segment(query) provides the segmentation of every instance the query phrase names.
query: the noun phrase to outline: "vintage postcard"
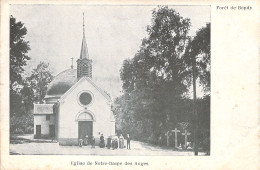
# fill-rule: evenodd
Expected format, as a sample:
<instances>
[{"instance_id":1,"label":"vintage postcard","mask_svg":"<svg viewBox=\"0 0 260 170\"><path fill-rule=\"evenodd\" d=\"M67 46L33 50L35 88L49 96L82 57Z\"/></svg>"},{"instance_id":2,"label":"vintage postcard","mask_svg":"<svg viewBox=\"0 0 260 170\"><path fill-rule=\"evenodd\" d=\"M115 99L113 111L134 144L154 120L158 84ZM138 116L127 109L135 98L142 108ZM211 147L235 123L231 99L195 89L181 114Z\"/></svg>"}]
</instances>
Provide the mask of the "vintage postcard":
<instances>
[{"instance_id":1,"label":"vintage postcard","mask_svg":"<svg viewBox=\"0 0 260 170\"><path fill-rule=\"evenodd\" d=\"M259 152L259 5L258 1L161 1L13 1L3 0L1 4L1 138L1 169L259 169Z\"/></svg>"}]
</instances>

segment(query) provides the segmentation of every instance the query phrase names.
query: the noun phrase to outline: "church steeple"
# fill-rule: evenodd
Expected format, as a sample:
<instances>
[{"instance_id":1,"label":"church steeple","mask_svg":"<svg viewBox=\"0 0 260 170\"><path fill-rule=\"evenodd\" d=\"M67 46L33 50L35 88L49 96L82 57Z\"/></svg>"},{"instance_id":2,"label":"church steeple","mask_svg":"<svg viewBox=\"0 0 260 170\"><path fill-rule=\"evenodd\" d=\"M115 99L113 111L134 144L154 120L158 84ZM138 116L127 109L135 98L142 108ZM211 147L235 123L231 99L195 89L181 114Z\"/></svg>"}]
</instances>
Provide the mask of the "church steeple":
<instances>
[{"instance_id":1,"label":"church steeple","mask_svg":"<svg viewBox=\"0 0 260 170\"><path fill-rule=\"evenodd\" d=\"M82 44L81 48L80 57L77 61L77 76L78 80L82 77L87 77L92 78L92 60L89 59L88 51L87 49L87 45L85 37L85 33L84 12L83 15L83 35Z\"/></svg>"},{"instance_id":2,"label":"church steeple","mask_svg":"<svg viewBox=\"0 0 260 170\"><path fill-rule=\"evenodd\" d=\"M85 36L85 29L84 16L84 12L83 14L83 35L82 44L81 48L80 59L86 58L89 59L87 46Z\"/></svg>"}]
</instances>

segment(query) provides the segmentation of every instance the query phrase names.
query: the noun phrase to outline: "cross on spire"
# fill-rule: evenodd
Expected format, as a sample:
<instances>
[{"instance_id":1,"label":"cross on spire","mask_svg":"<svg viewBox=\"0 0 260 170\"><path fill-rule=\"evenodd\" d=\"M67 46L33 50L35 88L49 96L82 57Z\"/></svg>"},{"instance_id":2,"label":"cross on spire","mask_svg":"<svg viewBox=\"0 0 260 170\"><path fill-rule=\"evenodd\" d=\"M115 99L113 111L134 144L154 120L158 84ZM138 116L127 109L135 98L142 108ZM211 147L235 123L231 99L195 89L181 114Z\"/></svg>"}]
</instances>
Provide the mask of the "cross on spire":
<instances>
[{"instance_id":1,"label":"cross on spire","mask_svg":"<svg viewBox=\"0 0 260 170\"><path fill-rule=\"evenodd\" d=\"M73 60L74 58L73 57L71 58L72 62L71 69L73 69Z\"/></svg>"},{"instance_id":2,"label":"cross on spire","mask_svg":"<svg viewBox=\"0 0 260 170\"><path fill-rule=\"evenodd\" d=\"M85 33L85 29L84 26L85 28L84 16L84 11L83 13L83 33Z\"/></svg>"}]
</instances>

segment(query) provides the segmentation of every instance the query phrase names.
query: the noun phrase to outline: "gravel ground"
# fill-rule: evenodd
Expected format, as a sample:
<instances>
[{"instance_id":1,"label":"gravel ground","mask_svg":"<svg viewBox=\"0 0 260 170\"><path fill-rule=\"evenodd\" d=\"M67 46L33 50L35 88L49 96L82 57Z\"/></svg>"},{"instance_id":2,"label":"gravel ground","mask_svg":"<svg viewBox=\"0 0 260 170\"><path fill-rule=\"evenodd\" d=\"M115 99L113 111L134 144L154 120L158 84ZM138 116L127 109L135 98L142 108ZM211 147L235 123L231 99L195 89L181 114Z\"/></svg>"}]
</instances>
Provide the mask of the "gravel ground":
<instances>
[{"instance_id":1,"label":"gravel ground","mask_svg":"<svg viewBox=\"0 0 260 170\"><path fill-rule=\"evenodd\" d=\"M137 155L152 156L191 156L195 154L191 151L177 151L170 148L165 148L157 146L155 146L145 143L137 141L131 141L131 150L123 149L116 149L114 150L105 148L101 148L97 146L94 148L89 147L91 146L85 146L81 147L75 146L61 146L60 147L58 143L33 143L35 142L16 144L10 144L10 154L15 154L36 155L88 155L109 156L113 155L115 156L119 155L126 156L133 156ZM200 152L199 155L205 155L205 153Z\"/></svg>"}]
</instances>

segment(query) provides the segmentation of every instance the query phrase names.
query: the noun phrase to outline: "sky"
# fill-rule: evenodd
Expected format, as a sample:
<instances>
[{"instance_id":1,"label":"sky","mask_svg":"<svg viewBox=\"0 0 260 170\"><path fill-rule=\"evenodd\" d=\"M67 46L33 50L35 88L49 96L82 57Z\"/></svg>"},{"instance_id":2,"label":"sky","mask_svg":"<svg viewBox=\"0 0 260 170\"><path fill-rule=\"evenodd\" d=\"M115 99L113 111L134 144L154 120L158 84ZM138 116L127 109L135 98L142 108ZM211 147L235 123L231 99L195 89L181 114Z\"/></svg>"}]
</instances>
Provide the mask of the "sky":
<instances>
[{"instance_id":1,"label":"sky","mask_svg":"<svg viewBox=\"0 0 260 170\"><path fill-rule=\"evenodd\" d=\"M85 18L85 33L89 56L93 61L92 69L93 74L92 79L96 84L111 95L112 99L120 96L122 89L122 83L120 79L120 70L124 59L133 58L135 54L139 49L143 38L147 37L146 27L151 24L152 10L158 6L110 5L10 5L10 14L19 21L23 22L26 27L28 32L25 38L30 44L31 50L27 53L31 59L25 68L28 75L41 61L49 62L54 76L65 70L69 69L72 63L71 57L74 58L73 66L76 68L76 60L79 58L83 33L83 11ZM210 6L168 6L178 12L185 18L190 18L192 24L189 35L194 36L197 30L205 26L210 20Z\"/></svg>"}]
</instances>

